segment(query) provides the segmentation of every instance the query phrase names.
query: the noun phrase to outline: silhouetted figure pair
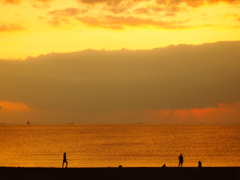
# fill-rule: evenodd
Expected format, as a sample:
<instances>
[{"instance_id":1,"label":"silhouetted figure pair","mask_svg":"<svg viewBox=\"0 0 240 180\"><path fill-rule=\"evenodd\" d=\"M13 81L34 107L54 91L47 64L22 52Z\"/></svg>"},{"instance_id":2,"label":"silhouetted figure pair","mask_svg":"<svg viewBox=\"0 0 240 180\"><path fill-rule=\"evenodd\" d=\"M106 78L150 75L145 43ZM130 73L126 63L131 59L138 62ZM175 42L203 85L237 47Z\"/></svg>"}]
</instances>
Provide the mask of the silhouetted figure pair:
<instances>
[{"instance_id":1,"label":"silhouetted figure pair","mask_svg":"<svg viewBox=\"0 0 240 180\"><path fill-rule=\"evenodd\" d=\"M65 163L66 163L66 167L65 165L66 169L68 164L66 156L66 152L64 152L63 157L63 161L62 168L63 168Z\"/></svg>"},{"instance_id":2,"label":"silhouetted figure pair","mask_svg":"<svg viewBox=\"0 0 240 180\"><path fill-rule=\"evenodd\" d=\"M179 158L178 156L179 163L178 167L182 167L184 161L183 158L182 154L180 154Z\"/></svg>"}]
</instances>

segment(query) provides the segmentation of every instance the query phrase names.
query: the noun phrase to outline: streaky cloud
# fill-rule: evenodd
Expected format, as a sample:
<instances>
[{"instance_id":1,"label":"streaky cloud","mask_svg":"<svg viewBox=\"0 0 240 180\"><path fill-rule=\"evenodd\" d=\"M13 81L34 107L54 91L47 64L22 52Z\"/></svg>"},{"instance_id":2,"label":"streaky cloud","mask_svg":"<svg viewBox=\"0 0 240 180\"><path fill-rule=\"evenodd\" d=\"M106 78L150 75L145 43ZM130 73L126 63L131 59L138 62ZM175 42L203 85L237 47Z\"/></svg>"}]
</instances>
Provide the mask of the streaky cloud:
<instances>
[{"instance_id":1,"label":"streaky cloud","mask_svg":"<svg viewBox=\"0 0 240 180\"><path fill-rule=\"evenodd\" d=\"M64 16L74 16L79 14L80 12L80 10L76 8L71 7L69 8L58 10L56 10L48 12L49 15Z\"/></svg>"},{"instance_id":2,"label":"streaky cloud","mask_svg":"<svg viewBox=\"0 0 240 180\"><path fill-rule=\"evenodd\" d=\"M169 4L167 5L178 4L185 3L189 6L195 7L203 5L207 3L208 4L214 4L222 2L232 4L240 3L240 1L238 0L200 0L196 1L192 0L160 0L156 0L154 1L160 4ZM105 3L111 5L115 5L120 3L124 1L125 0L76 0L79 2L89 4ZM139 2L149 2L152 0L131 0L131 1L136 3Z\"/></svg>"},{"instance_id":3,"label":"streaky cloud","mask_svg":"<svg viewBox=\"0 0 240 180\"><path fill-rule=\"evenodd\" d=\"M167 21L155 20L148 18L142 18L130 16L124 17L126 16L106 16L103 18L101 20L95 17L90 17L86 16L84 17L77 17L78 20L83 23L89 26L99 27L101 28L105 28L116 29L112 27L121 27L118 29L123 29L126 27L137 27L141 26L146 27L152 26L157 27L163 29L182 29L188 27L186 26L185 26L183 21Z\"/></svg>"},{"instance_id":4,"label":"streaky cloud","mask_svg":"<svg viewBox=\"0 0 240 180\"><path fill-rule=\"evenodd\" d=\"M7 23L0 23L0 32L9 32L18 31L22 31L26 29L27 28L21 27L23 26L19 24Z\"/></svg>"},{"instance_id":5,"label":"streaky cloud","mask_svg":"<svg viewBox=\"0 0 240 180\"><path fill-rule=\"evenodd\" d=\"M171 5L175 4L177 5L183 3L187 4L188 6L197 7L206 4L214 4L223 2L226 3L232 4L236 4L240 3L240 0L199 0L197 1L191 0L153 0L159 4L164 4ZM127 1L125 0L75 0L78 1L80 3L91 4L95 4L104 3L111 6L118 5L122 2ZM31 3L37 2L44 3L48 3L55 0L0 0L0 2L8 4L18 4L24 1L27 2L33 2ZM130 0L129 2L137 3L140 2L151 2L151 0Z\"/></svg>"},{"instance_id":6,"label":"streaky cloud","mask_svg":"<svg viewBox=\"0 0 240 180\"><path fill-rule=\"evenodd\" d=\"M24 1L29 2L36 2L47 3L51 1L54 1L52 0L0 0L0 2L2 2L8 4L18 4Z\"/></svg>"}]
</instances>

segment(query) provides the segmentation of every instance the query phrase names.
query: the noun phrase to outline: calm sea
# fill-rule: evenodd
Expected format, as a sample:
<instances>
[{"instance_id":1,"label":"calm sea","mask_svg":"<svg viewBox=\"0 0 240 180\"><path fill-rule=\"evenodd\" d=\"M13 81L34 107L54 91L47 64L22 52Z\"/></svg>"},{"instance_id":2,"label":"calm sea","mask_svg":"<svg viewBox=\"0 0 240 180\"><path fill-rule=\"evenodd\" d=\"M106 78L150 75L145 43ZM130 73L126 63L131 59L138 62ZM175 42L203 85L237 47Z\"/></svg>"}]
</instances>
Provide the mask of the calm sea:
<instances>
[{"instance_id":1,"label":"calm sea","mask_svg":"<svg viewBox=\"0 0 240 180\"><path fill-rule=\"evenodd\" d=\"M183 166L190 167L196 167L199 160L202 161L203 166L240 166L240 125L145 125L141 124L137 125L75 125L71 124L67 125L33 125L0 125L0 166L27 167L61 167L62 163L63 153L66 151L69 167L117 167L121 165L124 167L158 167L165 164L169 167L176 167L178 164L178 155L183 154L184 158L184 162Z\"/></svg>"}]
</instances>

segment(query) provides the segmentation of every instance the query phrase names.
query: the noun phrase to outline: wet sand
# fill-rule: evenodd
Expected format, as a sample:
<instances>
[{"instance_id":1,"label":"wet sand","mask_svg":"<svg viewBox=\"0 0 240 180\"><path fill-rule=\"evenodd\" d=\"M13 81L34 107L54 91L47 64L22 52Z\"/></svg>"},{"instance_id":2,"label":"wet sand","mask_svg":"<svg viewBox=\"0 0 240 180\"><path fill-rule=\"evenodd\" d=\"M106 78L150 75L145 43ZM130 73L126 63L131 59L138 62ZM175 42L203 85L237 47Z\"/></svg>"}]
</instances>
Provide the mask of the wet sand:
<instances>
[{"instance_id":1,"label":"wet sand","mask_svg":"<svg viewBox=\"0 0 240 180\"><path fill-rule=\"evenodd\" d=\"M88 180L95 180L99 179L108 180L167 180L209 180L207 179L216 180L220 180L224 179L229 180L236 180L240 179L240 167L204 167L200 168L186 167L179 168L175 167L165 167L167 168L155 167L135 167L130 168L125 167L121 168L24 168L4 167L0 167L0 180L15 180L19 179L28 180L32 179L35 180L73 180L81 180L79 179Z\"/></svg>"}]
</instances>

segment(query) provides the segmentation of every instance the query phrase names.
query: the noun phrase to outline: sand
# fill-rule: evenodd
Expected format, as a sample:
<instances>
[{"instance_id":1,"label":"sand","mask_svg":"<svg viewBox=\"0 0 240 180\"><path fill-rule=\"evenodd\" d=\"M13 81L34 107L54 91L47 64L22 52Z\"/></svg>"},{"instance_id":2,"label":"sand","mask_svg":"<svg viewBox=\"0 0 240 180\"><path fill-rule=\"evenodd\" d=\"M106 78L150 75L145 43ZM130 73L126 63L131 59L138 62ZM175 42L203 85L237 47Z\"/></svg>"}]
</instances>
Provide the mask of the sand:
<instances>
[{"instance_id":1,"label":"sand","mask_svg":"<svg viewBox=\"0 0 240 180\"><path fill-rule=\"evenodd\" d=\"M0 180L16 180L20 179L27 180L31 179L36 180L62 180L60 179L69 180L95 180L99 179L110 180L142 180L140 179L149 180L209 180L220 180L224 179L229 180L240 180L240 167L204 167L200 168L186 167L179 168L175 167L165 167L167 168L155 167L136 167L128 168L130 167L116 168L24 168L4 167L0 167Z\"/></svg>"}]
</instances>

